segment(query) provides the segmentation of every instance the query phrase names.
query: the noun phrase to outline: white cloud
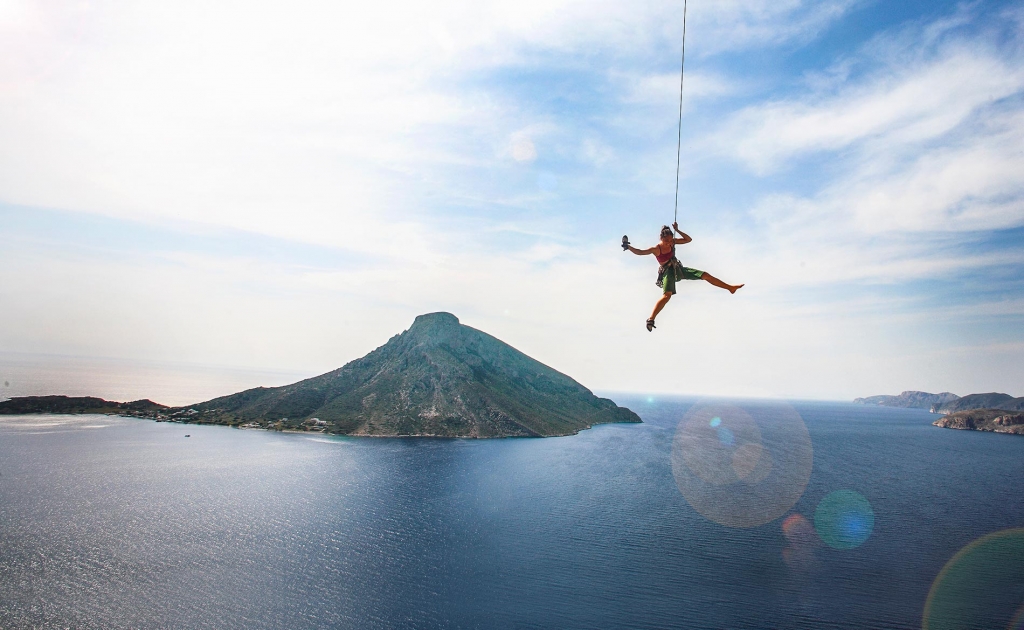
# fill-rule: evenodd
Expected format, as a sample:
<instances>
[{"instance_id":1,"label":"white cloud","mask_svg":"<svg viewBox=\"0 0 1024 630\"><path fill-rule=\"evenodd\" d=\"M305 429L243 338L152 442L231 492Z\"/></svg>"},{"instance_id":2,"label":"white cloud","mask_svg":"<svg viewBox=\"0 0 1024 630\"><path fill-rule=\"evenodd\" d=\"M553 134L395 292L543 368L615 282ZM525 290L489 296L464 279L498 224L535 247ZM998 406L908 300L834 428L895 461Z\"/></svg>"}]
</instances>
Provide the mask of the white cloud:
<instances>
[{"instance_id":1,"label":"white cloud","mask_svg":"<svg viewBox=\"0 0 1024 630\"><path fill-rule=\"evenodd\" d=\"M928 278L947 279L981 269L1021 267L1024 263L1024 250L978 247L976 233L1024 226L1024 111L992 116L946 144L906 156L890 147L869 150L848 166L849 170L808 197L778 193L763 197L753 210L763 244L736 252L759 272L770 268L774 284L820 286L846 282L896 283Z\"/></svg>"},{"instance_id":2,"label":"white cloud","mask_svg":"<svg viewBox=\"0 0 1024 630\"><path fill-rule=\"evenodd\" d=\"M814 78L801 96L747 106L713 134L708 143L753 171L772 191L761 195L750 213L756 222L731 254L753 271L752 281L783 287L828 287L863 284L898 284L921 279L948 280L983 269L1010 269L1024 265L1024 253L1017 248L979 246L978 233L1024 226L1024 110L1020 103L1024 82L1020 51L1012 46L999 47L991 33L957 31L968 20L962 11L952 17L875 37L866 47ZM811 179L810 193L785 192L793 177ZM785 168L811 156L817 161L801 161L799 175Z\"/></svg>"},{"instance_id":3,"label":"white cloud","mask_svg":"<svg viewBox=\"0 0 1024 630\"><path fill-rule=\"evenodd\" d=\"M627 75L616 76L623 84L623 101L629 103L663 104L677 102L679 97L680 77L678 73L661 73L641 76ZM684 108L689 100L713 98L735 94L740 88L735 81L724 76L705 72L690 71L686 73L684 85Z\"/></svg>"},{"instance_id":4,"label":"white cloud","mask_svg":"<svg viewBox=\"0 0 1024 630\"><path fill-rule=\"evenodd\" d=\"M951 304L935 310L937 316L960 322L967 320L987 319L993 317L1009 317L1024 320L1024 299L1018 298L1009 298L996 301L991 300L970 304ZM989 349L994 352L1019 352L1024 350L1024 342L1000 343L988 344Z\"/></svg>"},{"instance_id":5,"label":"white cloud","mask_svg":"<svg viewBox=\"0 0 1024 630\"><path fill-rule=\"evenodd\" d=\"M0 41L0 84L10 87L0 94L0 200L30 206L56 207L137 219L196 221L327 244L373 241L393 221L423 207L409 181L448 164L489 164L502 138L536 122L518 103L496 100L485 89L461 86L462 76L488 69L533 63L538 55L607 52L625 56L641 54L675 28L669 19L678 12L678 3L656 0L625 4L608 0L443 1L346 4L319 2L239 4L198 2L82 3L69 10L29 0L7 1ZM777 22L814 12L806 2L714 2L701 11L714 30L729 25L756 31L762 21ZM534 159L525 142L514 153L522 162ZM701 77L695 74L691 90L701 92Z\"/></svg>"},{"instance_id":6,"label":"white cloud","mask_svg":"<svg viewBox=\"0 0 1024 630\"><path fill-rule=\"evenodd\" d=\"M773 2L738 0L719 0L715 2L693 2L689 9L688 19L693 19L687 27L687 39L693 42L693 49L688 43L687 48L701 55L766 45L777 45L792 41L805 42L811 40L853 9L865 3L861 0L780 0Z\"/></svg>"},{"instance_id":7,"label":"white cloud","mask_svg":"<svg viewBox=\"0 0 1024 630\"><path fill-rule=\"evenodd\" d=\"M1002 59L986 52L955 47L938 58L906 66L900 63L875 74L863 83L848 83L835 94L808 93L803 99L753 105L736 114L713 142L720 152L738 159L758 174L767 174L785 166L790 159L818 152L836 151L869 142L878 153L904 150L909 145L940 137L971 118L981 107L1024 90L1024 71L1018 60Z\"/></svg>"},{"instance_id":8,"label":"white cloud","mask_svg":"<svg viewBox=\"0 0 1024 630\"><path fill-rule=\"evenodd\" d=\"M1005 229L1024 225L1024 110L993 117L969 131L965 138L952 140L945 146L923 151L903 164L889 165L882 155L877 155L877 164L867 163L826 193L833 205L844 205L847 214L853 217L857 228L864 233L891 231L919 232L934 231L956 232Z\"/></svg>"},{"instance_id":9,"label":"white cloud","mask_svg":"<svg viewBox=\"0 0 1024 630\"><path fill-rule=\"evenodd\" d=\"M0 265L0 295L11 307L0 313L0 345L9 350L53 352L216 365L271 366L314 373L329 370L368 352L408 326L417 314L438 310L452 311L465 323L494 335L595 389L784 395L783 380L760 377L759 358L796 341L790 333L779 328L781 314L754 299L721 291L701 282L686 283L660 320L667 335L650 335L642 325L659 294L654 282L656 266L650 257L640 258L621 252L614 244L602 243L587 247L565 248L547 246L528 249L519 255L490 258L475 251L453 251L427 265L409 264L398 275L393 267L372 264L336 269L285 267L250 256L177 255L169 260L145 256L130 266L92 253L84 259L72 252L18 258L34 266L31 278L10 264ZM803 343L824 341L828 332L819 322L805 321L799 333ZM669 353L688 356L675 370L651 370L651 360ZM717 266L715 274L729 277Z\"/></svg>"}]
</instances>

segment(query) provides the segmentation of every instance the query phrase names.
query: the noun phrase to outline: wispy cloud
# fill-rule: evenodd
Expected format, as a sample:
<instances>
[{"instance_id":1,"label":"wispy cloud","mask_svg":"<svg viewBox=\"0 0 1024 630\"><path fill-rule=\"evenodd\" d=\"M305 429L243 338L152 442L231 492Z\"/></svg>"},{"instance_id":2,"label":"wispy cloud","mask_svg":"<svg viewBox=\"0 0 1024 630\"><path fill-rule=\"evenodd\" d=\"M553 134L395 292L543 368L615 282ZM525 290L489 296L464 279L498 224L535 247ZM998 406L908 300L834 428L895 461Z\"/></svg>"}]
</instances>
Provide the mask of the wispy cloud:
<instances>
[{"instance_id":1,"label":"wispy cloud","mask_svg":"<svg viewBox=\"0 0 1024 630\"><path fill-rule=\"evenodd\" d=\"M864 4L863 0L782 0L774 2L735 0L719 0L711 3L693 3L692 8L692 32L696 49L703 54L713 54L718 52L793 42L805 43L814 38L853 9Z\"/></svg>"},{"instance_id":2,"label":"wispy cloud","mask_svg":"<svg viewBox=\"0 0 1024 630\"><path fill-rule=\"evenodd\" d=\"M678 72L638 76L626 75L613 77L622 81L622 100L628 103L662 104L675 102L679 98L680 76ZM685 76L684 93L684 106L687 100L719 97L737 93L740 88L734 80L721 75L691 71Z\"/></svg>"},{"instance_id":3,"label":"wispy cloud","mask_svg":"<svg viewBox=\"0 0 1024 630\"><path fill-rule=\"evenodd\" d=\"M430 3L388 2L353 6L319 2L249 5L243 12L232 5L186 2L170 5L97 2L63 12L29 0L14 0L1 20L0 84L11 86L0 99L0 199L21 205L72 209L134 219L192 221L341 246L373 240L376 248L391 222L427 209L422 196L432 192L427 177L449 164L501 169L503 158L527 164L543 152L528 130L549 123L521 103L470 80L484 72L580 58L579 54L626 57L646 54L676 27L677 3L556 0L514 2L451 0ZM813 28L835 10L815 8L816 2L715 2L702 10L711 30L735 31L737 44L768 40L756 33L772 32L783 39ZM584 144L582 156L592 162L609 156L595 139ZM696 91L720 89L696 75L691 88Z\"/></svg>"},{"instance_id":4,"label":"wispy cloud","mask_svg":"<svg viewBox=\"0 0 1024 630\"><path fill-rule=\"evenodd\" d=\"M713 141L718 151L740 161L757 174L768 174L787 166L793 159L816 153L841 151L853 148L865 151L867 157L905 154L908 149L921 151L928 148L922 144L942 137L966 122L975 119L994 102L1020 93L1024 86L1022 58L1015 54L1006 55L957 38L913 59L902 57L886 59L886 65L857 80L844 82L838 90L810 91L797 98L754 105L736 113Z\"/></svg>"},{"instance_id":5,"label":"wispy cloud","mask_svg":"<svg viewBox=\"0 0 1024 630\"><path fill-rule=\"evenodd\" d=\"M1001 30L962 29L971 16L961 11L952 16L877 36L854 57L847 57L822 76L840 77L834 81L816 78L798 95L748 106L736 113L707 141L721 153L739 162L775 189L761 196L750 211L759 228L751 235L764 242L736 252L755 269L782 271L774 282L790 286L842 283L887 283L956 277L981 269L1018 268L1024 263L1024 249L984 246L977 234L1024 226L1024 58L1017 44L1006 44ZM805 192L789 192L790 182L809 175L813 185L801 184Z\"/></svg>"}]
</instances>

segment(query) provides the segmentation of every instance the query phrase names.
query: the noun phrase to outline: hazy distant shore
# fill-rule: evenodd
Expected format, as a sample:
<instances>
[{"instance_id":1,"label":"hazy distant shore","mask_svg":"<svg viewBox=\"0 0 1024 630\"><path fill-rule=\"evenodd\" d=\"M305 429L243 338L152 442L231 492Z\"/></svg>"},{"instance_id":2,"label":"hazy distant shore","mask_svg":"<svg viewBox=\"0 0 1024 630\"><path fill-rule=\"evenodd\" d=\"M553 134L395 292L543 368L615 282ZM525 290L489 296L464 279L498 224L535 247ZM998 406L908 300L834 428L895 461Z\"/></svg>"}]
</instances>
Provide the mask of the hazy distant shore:
<instances>
[{"instance_id":1,"label":"hazy distant shore","mask_svg":"<svg viewBox=\"0 0 1024 630\"><path fill-rule=\"evenodd\" d=\"M944 392L937 394L912 390L903 392L897 396L885 395L857 398L853 402L859 404L893 407L928 409L932 413L945 415L932 424L942 428L984 431L1024 435L1024 413L1016 413L1024 410L1024 397L1017 398L1004 393L992 393L972 394L961 397L950 392Z\"/></svg>"}]
</instances>

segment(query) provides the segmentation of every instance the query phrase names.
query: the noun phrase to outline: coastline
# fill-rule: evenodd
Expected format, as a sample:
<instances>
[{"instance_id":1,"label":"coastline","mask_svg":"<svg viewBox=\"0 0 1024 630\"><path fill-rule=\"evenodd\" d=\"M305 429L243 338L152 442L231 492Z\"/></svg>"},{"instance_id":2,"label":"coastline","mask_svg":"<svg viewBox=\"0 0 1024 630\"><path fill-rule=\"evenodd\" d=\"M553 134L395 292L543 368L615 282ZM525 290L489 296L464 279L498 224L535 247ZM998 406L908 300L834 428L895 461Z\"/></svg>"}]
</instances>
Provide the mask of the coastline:
<instances>
[{"instance_id":1,"label":"coastline","mask_svg":"<svg viewBox=\"0 0 1024 630\"><path fill-rule=\"evenodd\" d=\"M1024 413L1015 412L998 409L975 409L977 410L961 411L946 415L931 424L941 428L960 430L968 430L1017 435L1024 435Z\"/></svg>"},{"instance_id":2,"label":"coastline","mask_svg":"<svg viewBox=\"0 0 1024 630\"><path fill-rule=\"evenodd\" d=\"M450 435L430 433L395 434L353 433L330 433L321 425L311 425L307 428L261 426L255 423L232 424L191 420L186 412L179 412L175 418L148 411L135 412L119 409L115 410L105 406L101 408L78 411L53 411L43 410L18 413L1 413L0 417L7 416L57 415L70 416L96 415L148 420L158 423L169 423L199 426L217 426L242 430L258 430L271 432L361 438L422 438L487 440L492 439L522 438L529 439L552 437L570 437L599 425L608 424L641 424L634 422L608 422L591 424L570 433L543 435L497 435L491 436L469 435Z\"/></svg>"}]
</instances>

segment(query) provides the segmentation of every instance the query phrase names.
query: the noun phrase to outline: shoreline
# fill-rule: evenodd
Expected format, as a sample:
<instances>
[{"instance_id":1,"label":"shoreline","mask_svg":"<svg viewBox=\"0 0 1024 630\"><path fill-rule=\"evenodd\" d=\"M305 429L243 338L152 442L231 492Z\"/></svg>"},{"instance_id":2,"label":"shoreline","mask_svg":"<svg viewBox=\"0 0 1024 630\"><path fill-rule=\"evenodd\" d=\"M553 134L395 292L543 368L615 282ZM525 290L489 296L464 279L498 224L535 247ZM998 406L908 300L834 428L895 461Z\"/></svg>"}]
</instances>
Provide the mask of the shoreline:
<instances>
[{"instance_id":1,"label":"shoreline","mask_svg":"<svg viewBox=\"0 0 1024 630\"><path fill-rule=\"evenodd\" d=\"M408 438L459 439L484 440L499 439L536 439L552 437L570 437L600 425L621 424L643 424L634 422L611 422L589 425L571 433L547 435L502 435L490 436L468 435L448 435L427 433L407 434L331 433L324 430L285 428L209 422L192 422L180 419L160 418L147 415L118 412L109 412L97 410L78 412L42 411L13 414L0 414L0 420L5 416L18 417L41 416L81 416L90 415L147 420L157 423L199 426L211 426L245 430L253 430L270 432L350 438L376 438L385 439Z\"/></svg>"}]
</instances>

